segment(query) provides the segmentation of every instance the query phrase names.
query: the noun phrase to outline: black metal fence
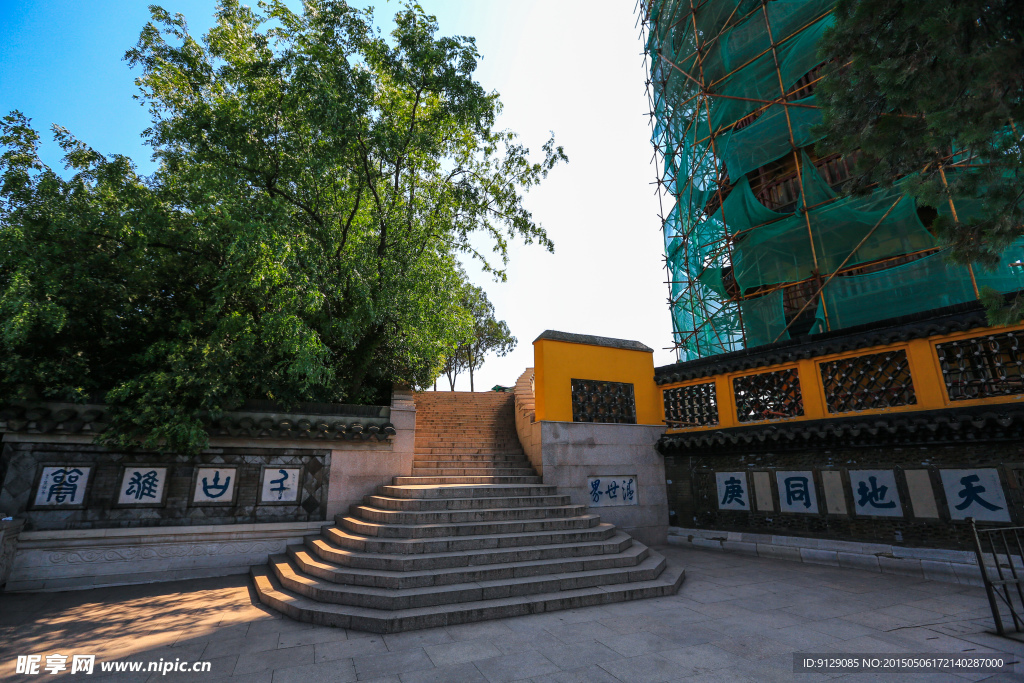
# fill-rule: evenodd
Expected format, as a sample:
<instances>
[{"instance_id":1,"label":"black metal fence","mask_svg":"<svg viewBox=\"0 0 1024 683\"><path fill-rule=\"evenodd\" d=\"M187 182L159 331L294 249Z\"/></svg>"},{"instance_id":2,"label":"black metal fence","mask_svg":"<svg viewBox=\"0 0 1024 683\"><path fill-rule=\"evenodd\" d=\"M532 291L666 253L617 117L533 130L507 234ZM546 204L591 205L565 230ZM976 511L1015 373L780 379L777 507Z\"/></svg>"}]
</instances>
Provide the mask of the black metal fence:
<instances>
[{"instance_id":1,"label":"black metal fence","mask_svg":"<svg viewBox=\"0 0 1024 683\"><path fill-rule=\"evenodd\" d=\"M1005 637L1008 624L1004 625L1004 610L1008 611L1015 632L1024 632L1024 547L1021 537L1024 527L1004 527L988 529L979 529L974 519L969 518L974 537L976 553L997 632Z\"/></svg>"}]
</instances>

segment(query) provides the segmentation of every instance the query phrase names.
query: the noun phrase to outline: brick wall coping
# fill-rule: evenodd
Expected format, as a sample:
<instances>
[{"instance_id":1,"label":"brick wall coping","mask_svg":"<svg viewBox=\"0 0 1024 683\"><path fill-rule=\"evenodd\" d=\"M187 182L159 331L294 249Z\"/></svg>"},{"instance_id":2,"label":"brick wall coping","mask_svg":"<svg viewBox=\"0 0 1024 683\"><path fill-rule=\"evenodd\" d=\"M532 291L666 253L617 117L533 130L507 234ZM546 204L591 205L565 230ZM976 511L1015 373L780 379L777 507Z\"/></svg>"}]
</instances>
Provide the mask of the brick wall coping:
<instances>
[{"instance_id":1,"label":"brick wall coping","mask_svg":"<svg viewBox=\"0 0 1024 683\"><path fill-rule=\"evenodd\" d=\"M547 340L606 347L654 353L652 349L637 341L571 333L552 330L546 330L533 341Z\"/></svg>"}]
</instances>

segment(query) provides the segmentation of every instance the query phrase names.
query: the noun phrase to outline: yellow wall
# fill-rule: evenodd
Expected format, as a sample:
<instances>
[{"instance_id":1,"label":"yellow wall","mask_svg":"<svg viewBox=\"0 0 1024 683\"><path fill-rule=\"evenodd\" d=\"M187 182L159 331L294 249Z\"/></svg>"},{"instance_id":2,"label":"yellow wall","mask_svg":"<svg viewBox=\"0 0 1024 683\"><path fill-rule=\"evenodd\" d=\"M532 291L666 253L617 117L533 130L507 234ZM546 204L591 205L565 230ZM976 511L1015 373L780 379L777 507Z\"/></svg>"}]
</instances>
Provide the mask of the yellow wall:
<instances>
[{"instance_id":1,"label":"yellow wall","mask_svg":"<svg viewBox=\"0 0 1024 683\"><path fill-rule=\"evenodd\" d=\"M654 382L653 353L546 339L539 339L534 342L535 366L535 408L537 421L572 421L571 379L578 379L629 383L633 384L638 424L660 425L664 424L664 410L660 388Z\"/></svg>"},{"instance_id":2,"label":"yellow wall","mask_svg":"<svg viewBox=\"0 0 1024 683\"><path fill-rule=\"evenodd\" d=\"M1024 394L998 396L979 399L950 401L946 390L935 346L944 342L1020 330L1024 330L1024 325L972 330L893 344L864 348L781 364L740 371L659 386L659 392L678 387L715 382L719 417L719 424L705 426L667 429L671 433L712 430L761 424L767 421L738 422L732 388L732 380L738 377L797 367L805 413L801 417L782 418L768 422L783 421L792 422L864 415L895 413L1024 401ZM829 414L819 368L820 364L828 361L883 352L898 349L906 350L917 402L910 405L887 408Z\"/></svg>"}]
</instances>

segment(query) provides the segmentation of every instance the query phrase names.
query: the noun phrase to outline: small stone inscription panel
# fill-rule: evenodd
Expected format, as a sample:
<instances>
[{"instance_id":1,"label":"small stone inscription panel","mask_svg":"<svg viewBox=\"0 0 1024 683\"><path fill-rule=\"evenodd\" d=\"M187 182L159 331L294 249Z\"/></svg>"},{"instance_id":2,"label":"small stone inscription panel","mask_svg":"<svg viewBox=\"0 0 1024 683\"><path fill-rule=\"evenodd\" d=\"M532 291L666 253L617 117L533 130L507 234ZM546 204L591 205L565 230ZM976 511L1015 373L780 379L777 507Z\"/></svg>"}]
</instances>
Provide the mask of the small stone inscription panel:
<instances>
[{"instance_id":1,"label":"small stone inscription panel","mask_svg":"<svg viewBox=\"0 0 1024 683\"><path fill-rule=\"evenodd\" d=\"M980 521L1011 522L1010 517L997 469L978 469L964 470L942 469L940 473L951 517L955 520L963 520L970 516Z\"/></svg>"},{"instance_id":2,"label":"small stone inscription panel","mask_svg":"<svg viewBox=\"0 0 1024 683\"><path fill-rule=\"evenodd\" d=\"M301 479L301 468L293 467L266 467L263 471L263 477L260 496L260 503L298 503Z\"/></svg>"},{"instance_id":3,"label":"small stone inscription panel","mask_svg":"<svg viewBox=\"0 0 1024 683\"><path fill-rule=\"evenodd\" d=\"M60 507L65 508L76 507L84 505L87 484L92 468L87 466L76 466L43 467L34 502L35 507Z\"/></svg>"},{"instance_id":4,"label":"small stone inscription panel","mask_svg":"<svg viewBox=\"0 0 1024 683\"><path fill-rule=\"evenodd\" d=\"M781 512L790 512L814 514L818 514L818 504L816 490L812 471L777 471L776 474L779 493L780 508Z\"/></svg>"},{"instance_id":5,"label":"small stone inscription panel","mask_svg":"<svg viewBox=\"0 0 1024 683\"><path fill-rule=\"evenodd\" d=\"M589 477L587 481L590 507L622 506L639 504L637 482L636 475L618 475L614 476Z\"/></svg>"},{"instance_id":6,"label":"small stone inscription panel","mask_svg":"<svg viewBox=\"0 0 1024 683\"><path fill-rule=\"evenodd\" d=\"M118 505L159 506L164 502L164 497L168 468L164 467L128 466L124 470L120 486L118 498Z\"/></svg>"},{"instance_id":7,"label":"small stone inscription panel","mask_svg":"<svg viewBox=\"0 0 1024 683\"><path fill-rule=\"evenodd\" d=\"M746 472L716 472L718 505L719 509L749 511L751 508Z\"/></svg>"},{"instance_id":8,"label":"small stone inscription panel","mask_svg":"<svg viewBox=\"0 0 1024 683\"><path fill-rule=\"evenodd\" d=\"M234 494L237 477L236 472L237 468L231 467L202 467L197 470L193 500L195 503L216 504L231 504L234 498Z\"/></svg>"},{"instance_id":9,"label":"small stone inscription panel","mask_svg":"<svg viewBox=\"0 0 1024 683\"><path fill-rule=\"evenodd\" d=\"M854 503L855 514L865 516L903 517L903 513L895 479L895 473L891 470L848 470Z\"/></svg>"}]
</instances>

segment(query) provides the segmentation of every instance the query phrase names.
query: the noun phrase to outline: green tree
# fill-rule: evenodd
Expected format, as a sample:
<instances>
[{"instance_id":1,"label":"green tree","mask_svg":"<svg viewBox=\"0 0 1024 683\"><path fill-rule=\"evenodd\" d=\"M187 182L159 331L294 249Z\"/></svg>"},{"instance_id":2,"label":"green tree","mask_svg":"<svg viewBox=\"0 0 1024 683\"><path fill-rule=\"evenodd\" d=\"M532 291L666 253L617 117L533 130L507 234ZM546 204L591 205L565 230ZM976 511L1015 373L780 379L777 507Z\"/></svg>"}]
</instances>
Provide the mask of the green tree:
<instances>
[{"instance_id":1,"label":"green tree","mask_svg":"<svg viewBox=\"0 0 1024 683\"><path fill-rule=\"evenodd\" d=\"M517 340L511 333L506 322L496 320L494 308L482 288L466 282L460 293L460 307L472 318L472 326L468 335L446 359L443 370L449 381L451 390L454 391L456 376L468 370L470 378L470 391L474 391L474 371L480 369L489 353L494 353L499 357L504 356L515 348Z\"/></svg>"},{"instance_id":2,"label":"green tree","mask_svg":"<svg viewBox=\"0 0 1024 683\"><path fill-rule=\"evenodd\" d=\"M909 0L839 0L834 8L835 24L824 34L819 54L833 60L816 93L824 116L822 153L861 151L851 189L862 193L876 184L887 185L912 174L907 186L920 204L940 210L934 226L956 262L994 264L1000 252L1024 233L1024 147L1020 125L1024 115L1024 4L1016 0L937 0L922 3ZM947 210L951 199L958 211Z\"/></svg>"},{"instance_id":3,"label":"green tree","mask_svg":"<svg viewBox=\"0 0 1024 683\"><path fill-rule=\"evenodd\" d=\"M457 303L462 280L457 257L466 253L501 280L510 238L553 247L521 200L565 155L550 139L538 164L512 132L494 128L501 102L472 78L478 56L473 38L437 36L436 20L414 4L398 12L390 42L373 30L371 14L332 0L308 0L299 14L277 1L259 3L260 13L229 0L218 6L215 26L199 41L191 36L183 17L152 6L152 19L125 58L139 70L140 97L153 116L145 136L159 167L152 177L141 177L125 157L104 157L55 126L72 177L66 180L38 160L38 135L17 111L3 119L0 191L0 391L8 398L107 401L115 412L108 441L189 452L206 445L205 422L251 398L269 398L290 406L300 401L374 402L393 380L425 386L437 376L448 353L471 331L472 319ZM472 234L490 234L498 259L490 261L470 244Z\"/></svg>"}]
</instances>

